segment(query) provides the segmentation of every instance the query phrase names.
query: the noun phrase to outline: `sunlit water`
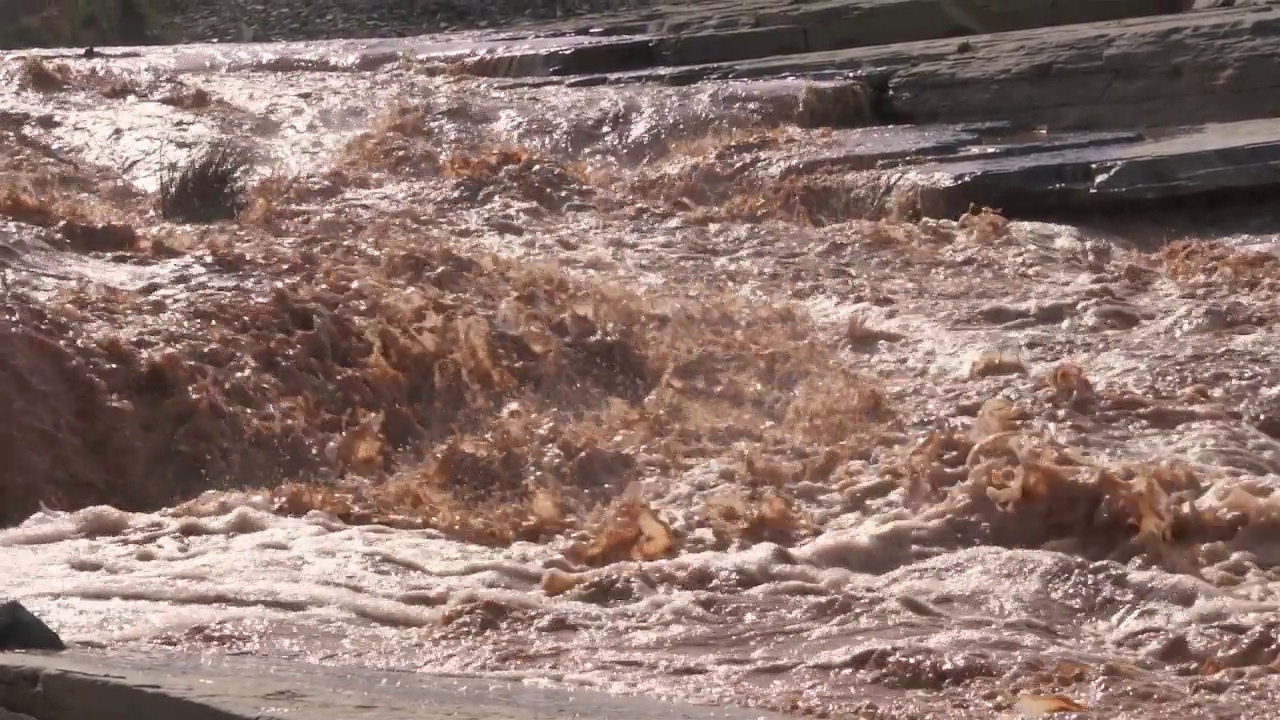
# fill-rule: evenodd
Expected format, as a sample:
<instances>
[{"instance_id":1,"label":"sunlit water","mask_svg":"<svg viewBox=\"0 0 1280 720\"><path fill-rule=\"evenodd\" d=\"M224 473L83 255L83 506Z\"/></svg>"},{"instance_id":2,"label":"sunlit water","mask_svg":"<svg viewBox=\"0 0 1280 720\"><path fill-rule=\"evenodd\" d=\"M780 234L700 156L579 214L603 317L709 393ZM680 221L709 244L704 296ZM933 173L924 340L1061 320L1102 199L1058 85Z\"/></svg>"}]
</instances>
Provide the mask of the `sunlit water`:
<instances>
[{"instance_id":1,"label":"sunlit water","mask_svg":"<svg viewBox=\"0 0 1280 720\"><path fill-rule=\"evenodd\" d=\"M916 498L869 460L856 460L838 482L798 484L795 493L822 533L790 549L766 542L738 550L714 550L695 535L675 559L579 569L564 559L562 542L492 549L459 543L434 532L347 526L318 512L304 518L280 518L260 496L230 494L153 514L128 514L109 508L43 512L0 534L0 595L21 600L72 642L99 647L182 648L434 672L472 673L717 702L883 717L989 717L1027 693L1062 693L1117 717L1265 717L1277 696L1280 565L1274 494L1280 474L1280 445L1226 411L1276 396L1273 331L1212 334L1228 299L1187 293L1166 279L1118 300L1096 290L1116 280L1122 261L1097 256L1102 247L1137 253L1126 241L1082 228L1018 222L1006 262L1025 271L1021 285L984 285L981 259L972 280L941 269L932 276L861 254L848 241L865 228L854 222L829 228L604 218L582 208L549 213L526 200L501 194L466 212L445 207L428 178L401 177L371 189L350 188L312 208L320 225L328 214L414 214L427 228L478 248L536 260L555 255L568 272L640 285L729 281L748 297L796 301L833 326L858 309L877 326L913 338L865 358L897 402L915 408L911 433L940 418L972 423L953 409L1003 391L998 379L970 380L968 370L981 351L992 347L1023 355L1032 374L1070 358L1082 361L1095 385L1146 393L1204 383L1215 389L1201 416L1172 427L1121 423L1094 426L1066 415L1042 418L1041 430L1100 462L1184 460L1200 471L1206 485L1191 503L1204 512L1248 518L1243 531L1159 557L1136 546L1097 556L1087 538L1047 532L1034 517L998 519L977 508L985 490L960 483L948 497ZM140 191L154 190L163 163L213 137L250 138L266 172L317 173L337 162L348 143L398 104L426 107L436 152L478 143L519 145L620 177L684 163L672 147L757 121L771 109L768 85L678 88L518 88L429 70L435 61L472 51L431 39L267 47L233 46L144 50L140 58L71 62L147 83L175 77L226 104L193 111L130 96L109 99L82 88L50 95L5 89L6 109L54 118L46 134L83 162L115 169ZM694 505L724 488L718 460L690 470L647 479L640 490L679 527ZM1003 329L972 323L973 314L993 305L1057 303L1073 308L1060 321ZM787 163L786 151L738 158L764 174ZM1117 304L1142 319L1136 330L1108 325ZM856 296L868 288L903 298L891 308ZM1248 234L1227 241L1274 249L1275 236ZM20 71L12 58L0 67L7 89ZM497 220L529 228L519 237L493 229Z\"/></svg>"}]
</instances>

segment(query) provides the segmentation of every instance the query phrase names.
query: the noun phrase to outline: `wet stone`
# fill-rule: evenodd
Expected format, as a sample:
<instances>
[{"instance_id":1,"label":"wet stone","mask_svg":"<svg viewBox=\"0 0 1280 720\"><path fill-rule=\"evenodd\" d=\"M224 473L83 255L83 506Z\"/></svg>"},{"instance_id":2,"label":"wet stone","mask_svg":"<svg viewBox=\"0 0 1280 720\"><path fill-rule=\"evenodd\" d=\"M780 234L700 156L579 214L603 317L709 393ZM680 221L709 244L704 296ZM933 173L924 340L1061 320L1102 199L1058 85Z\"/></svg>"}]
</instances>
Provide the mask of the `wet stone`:
<instances>
[{"instance_id":1,"label":"wet stone","mask_svg":"<svg viewBox=\"0 0 1280 720\"><path fill-rule=\"evenodd\" d=\"M1011 128L991 127L978 132L965 125L903 125L841 129L814 140L808 150L798 155L792 147L775 151L779 179L827 173L850 173L861 187L891 187L894 192L878 192L863 210L868 216L901 215L954 219L976 204L1027 217L1086 212L1114 212L1150 208L1184 199L1263 190L1280 184L1280 130L1271 120L1250 120L1144 133L1043 132L1035 143L1020 140L1026 134ZM806 102L793 81L768 81L751 84L745 94L781 116L796 112L788 103ZM1069 307L1028 308L1039 322L1061 322ZM990 323L1003 314L1009 322L1022 312L991 309ZM1082 250L1090 256L1109 251L1104 247ZM1134 278L1143 275L1141 268L1132 270Z\"/></svg>"},{"instance_id":2,"label":"wet stone","mask_svg":"<svg viewBox=\"0 0 1280 720\"><path fill-rule=\"evenodd\" d=\"M923 162L912 168L929 181L921 188L919 212L932 217L953 217L965 211L971 203L979 201L1012 213L1043 213L1055 211L1117 210L1186 198L1270 188L1280 180L1275 169L1280 158L1280 131L1271 120L1215 124L1171 132L1166 138L1020 156L1008 156L959 161Z\"/></svg>"},{"instance_id":3,"label":"wet stone","mask_svg":"<svg viewBox=\"0 0 1280 720\"><path fill-rule=\"evenodd\" d=\"M648 31L691 40L675 58L697 63L769 55L930 38L977 32L990 32L1181 12L1190 4L1187 0L1078 0L1072 3L1016 0L977 3L930 0L834 0L780 6L768 0L747 0L730 4L713 1L656 4L636 0L544 3L521 1L495 3L346 3L279 0L270 4L195 6L181 12L165 29L172 38L187 41L243 41L246 35L257 41L299 40L329 37L395 37L458 28L488 28L508 21L542 20L554 32L611 36ZM571 18L592 13L589 24Z\"/></svg>"},{"instance_id":4,"label":"wet stone","mask_svg":"<svg viewBox=\"0 0 1280 720\"><path fill-rule=\"evenodd\" d=\"M0 651L25 650L64 650L66 646L56 632L17 601L7 601L0 605Z\"/></svg>"}]
</instances>

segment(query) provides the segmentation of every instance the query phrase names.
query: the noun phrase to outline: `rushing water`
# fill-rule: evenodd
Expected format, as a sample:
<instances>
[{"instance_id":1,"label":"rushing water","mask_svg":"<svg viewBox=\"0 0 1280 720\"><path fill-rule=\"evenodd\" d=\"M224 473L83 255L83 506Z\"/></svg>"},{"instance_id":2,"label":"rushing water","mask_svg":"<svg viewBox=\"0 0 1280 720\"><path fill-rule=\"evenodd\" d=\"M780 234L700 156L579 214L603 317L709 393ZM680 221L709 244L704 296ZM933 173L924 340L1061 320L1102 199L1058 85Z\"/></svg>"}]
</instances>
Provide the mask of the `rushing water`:
<instances>
[{"instance_id":1,"label":"rushing water","mask_svg":"<svg viewBox=\"0 0 1280 720\"><path fill-rule=\"evenodd\" d=\"M458 46L385 41L290 46L149 49L132 58L71 62L79 79L55 93L23 89L18 59L0 64L7 110L50 119L37 134L68 158L115 172L139 192L153 191L165 161L213 137L251 137L265 172L305 175L352 163L350 142L366 130L395 126L397 105L430 111L402 156L416 161L299 206L314 235L408 217L428 237L531 262L553 257L571 278L699 298L715 293L803 307L830 346L840 345L850 311L884 333L869 349L842 349L840 356L875 377L900 415L866 451L846 453L838 470L815 474L780 462L791 499L813 531L797 539L761 538L722 543L697 521L697 509L743 488L733 468L750 443L734 436L682 466L651 469L632 488L685 537L678 555L588 567L566 558L573 536L494 547L464 543L435 531L348 524L318 509L298 518L278 514L266 493L214 493L157 513L46 509L0 535L5 568L0 595L22 600L70 641L97 647L202 650L385 668L473 674L849 717L991 717L1011 708L1036 712L1035 696L1061 694L1111 717L1267 717L1280 693L1280 556L1276 524L1280 445L1258 427L1276 399L1274 301L1267 284L1241 282L1248 269L1186 277L1163 266L1144 229L1113 234L1050 223L1014 223L999 244L953 222L801 224L628 211L681 181L705 191L735 172L776 179L799 155L833 142L832 132L779 127L758 143L735 131L768 120L786 83L682 88L515 87L440 71ZM508 187L461 208L448 202L420 146L439 156L476 144L521 146L568 164L615 197L609 212L575 199L553 212ZM182 258L111 276L87 260L65 265L102 283L133 289L149 281L175 287L165 300L179 313L186 294L260 291L253 282L204 285ZM1083 366L1102 402L1089 408L1059 399L1038 379L1065 360ZM995 396L1029 408L1019 427L1036 441L1010 441L1003 426L983 428L982 404ZM1179 469L1152 471L1107 494L1103 469L1123 463L1150 468L1176 462ZM908 458L933 432L962 439L913 474ZM993 350L1021 358L1026 373L972 373ZM1225 245L1272 253L1276 236L1255 232L1224 238ZM154 98L198 86L217 101L192 108ZM983 475L1004 453L1018 456L1023 476ZM101 83L120 79L147 91L102 93ZM537 182L558 183L550 164L534 172ZM157 235L181 231L152 217Z\"/></svg>"}]
</instances>

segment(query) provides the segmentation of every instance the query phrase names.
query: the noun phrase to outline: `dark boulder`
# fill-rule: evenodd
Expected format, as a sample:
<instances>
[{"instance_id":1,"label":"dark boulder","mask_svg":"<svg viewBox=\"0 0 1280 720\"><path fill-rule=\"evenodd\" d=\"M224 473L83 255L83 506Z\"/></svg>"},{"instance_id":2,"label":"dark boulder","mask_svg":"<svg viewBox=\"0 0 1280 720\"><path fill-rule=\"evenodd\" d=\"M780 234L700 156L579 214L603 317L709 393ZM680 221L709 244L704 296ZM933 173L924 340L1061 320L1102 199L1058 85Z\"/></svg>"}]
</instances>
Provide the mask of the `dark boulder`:
<instances>
[{"instance_id":1,"label":"dark boulder","mask_svg":"<svg viewBox=\"0 0 1280 720\"><path fill-rule=\"evenodd\" d=\"M25 650L63 650L67 647L55 632L17 601L8 601L0 604L0 651Z\"/></svg>"}]
</instances>

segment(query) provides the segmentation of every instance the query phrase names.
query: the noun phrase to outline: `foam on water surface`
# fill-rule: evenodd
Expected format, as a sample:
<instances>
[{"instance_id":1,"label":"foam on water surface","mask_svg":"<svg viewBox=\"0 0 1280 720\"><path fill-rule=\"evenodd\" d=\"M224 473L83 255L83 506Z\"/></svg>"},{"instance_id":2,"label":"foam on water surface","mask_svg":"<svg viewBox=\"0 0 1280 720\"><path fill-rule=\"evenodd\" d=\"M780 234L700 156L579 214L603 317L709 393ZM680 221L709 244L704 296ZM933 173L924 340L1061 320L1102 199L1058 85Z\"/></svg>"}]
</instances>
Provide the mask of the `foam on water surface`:
<instances>
[{"instance_id":1,"label":"foam on water surface","mask_svg":"<svg viewBox=\"0 0 1280 720\"><path fill-rule=\"evenodd\" d=\"M675 332L706 332L718 345L663 369L664 384L619 409L645 416L627 427L597 416L601 444L635 462L628 488L590 487L610 501L640 496L681 543L668 557L624 556L592 564L573 551L597 530L577 515L566 531L488 545L381 517L372 525L318 510L291 512L267 492L215 493L156 512L47 508L0 534L0 595L20 600L72 642L135 651L165 648L464 674L863 717L966 716L1004 711L1023 693L1061 692L1124 717L1248 715L1274 695L1280 581L1274 538L1280 446L1258 421L1275 395L1274 330L1249 307L1275 308L1265 282L1232 252L1270 245L1273 232L1216 232L1222 256L1172 255L1147 234L977 216L916 222L855 219L903 186L873 168L831 165L830 149L902 139L900 131L795 127L784 96L802 86L787 82L624 88L512 87L441 69L450 47L417 40L139 50L140 57L80 63L58 93L24 88L20 60L3 59L6 110L36 118L21 131L69 158L115 172L124 192L151 192L165 164L213 137L246 140L262 158L256 177L292 177L304 191L282 195L266 234L230 223L199 232L140 209L127 218L151 236L191 243L181 258L150 258L118 276L93 265L115 262L108 254L73 259L89 281L151 298L151 314L86 312L76 322L97 340L184 323L232 292L265 299L281 287L319 281L306 270L266 271L232 253L331 254L356 269L324 292L354 292L408 254L404 243L493 254L529 271L592 285L596 302L629 287L668 330L649 341L676 345ZM496 278L506 265L420 267L394 296L407 307L434 298L442 315L492 299L457 291L465 274ZM877 421L855 417L854 371L874 379L892 412ZM493 327L513 336L523 323L514 289L493 301ZM1093 384L1075 389L1043 379L1077 363ZM198 107L162 98L179 84L210 94ZM337 457L350 426L338 424L314 455ZM538 398L517 397L499 409L511 418L533 410ZM79 303L62 285L35 280L45 298ZM911 142L948 143L961 129L930 129ZM670 388L701 397L700 404L660 406ZM571 424L598 409L578 409L538 419ZM55 189L75 185L51 171L29 175ZM23 223L19 231L56 240L52 228ZM561 333L592 311L582 297ZM1000 416L998 399L1022 406L1024 416Z\"/></svg>"}]
</instances>

